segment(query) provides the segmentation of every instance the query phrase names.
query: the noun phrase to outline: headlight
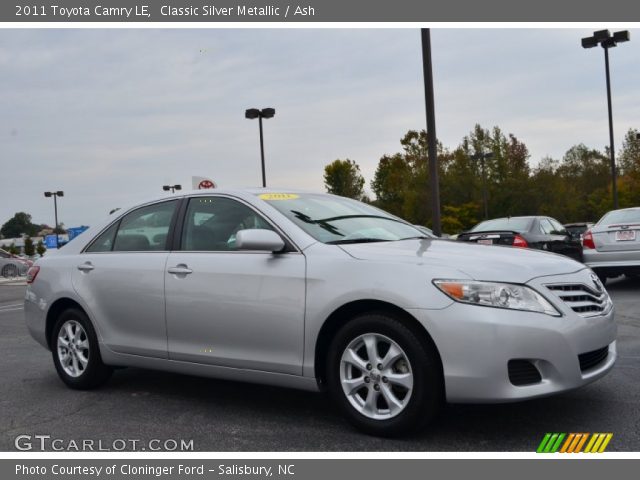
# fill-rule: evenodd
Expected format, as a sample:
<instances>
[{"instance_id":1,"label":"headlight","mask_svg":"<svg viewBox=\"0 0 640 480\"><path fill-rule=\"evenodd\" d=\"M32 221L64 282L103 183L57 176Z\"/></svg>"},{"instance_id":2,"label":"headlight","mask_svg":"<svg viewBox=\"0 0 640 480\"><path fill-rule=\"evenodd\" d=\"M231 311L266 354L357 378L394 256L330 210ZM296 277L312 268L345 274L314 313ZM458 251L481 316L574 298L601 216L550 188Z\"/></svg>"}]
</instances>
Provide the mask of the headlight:
<instances>
[{"instance_id":1,"label":"headlight","mask_svg":"<svg viewBox=\"0 0 640 480\"><path fill-rule=\"evenodd\" d=\"M555 308L542 296L532 289L522 285L476 281L458 280L433 280L434 285L440 290L455 301L475 305L543 313L554 316L561 316L560 312Z\"/></svg>"}]
</instances>

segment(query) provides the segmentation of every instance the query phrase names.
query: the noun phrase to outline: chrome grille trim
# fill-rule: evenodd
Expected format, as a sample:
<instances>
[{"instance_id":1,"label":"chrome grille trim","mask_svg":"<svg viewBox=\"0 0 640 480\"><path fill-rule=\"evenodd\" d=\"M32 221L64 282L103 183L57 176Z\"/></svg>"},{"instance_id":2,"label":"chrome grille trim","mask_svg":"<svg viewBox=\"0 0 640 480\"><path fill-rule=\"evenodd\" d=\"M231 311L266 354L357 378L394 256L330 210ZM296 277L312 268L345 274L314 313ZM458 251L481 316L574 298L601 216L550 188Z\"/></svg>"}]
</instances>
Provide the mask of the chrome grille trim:
<instances>
[{"instance_id":1,"label":"chrome grille trim","mask_svg":"<svg viewBox=\"0 0 640 480\"><path fill-rule=\"evenodd\" d=\"M588 285L581 283L560 283L544 285L554 293L570 308L579 315L583 317L589 317L601 315L607 312L610 306L610 300L606 291L599 292L594 288Z\"/></svg>"}]
</instances>

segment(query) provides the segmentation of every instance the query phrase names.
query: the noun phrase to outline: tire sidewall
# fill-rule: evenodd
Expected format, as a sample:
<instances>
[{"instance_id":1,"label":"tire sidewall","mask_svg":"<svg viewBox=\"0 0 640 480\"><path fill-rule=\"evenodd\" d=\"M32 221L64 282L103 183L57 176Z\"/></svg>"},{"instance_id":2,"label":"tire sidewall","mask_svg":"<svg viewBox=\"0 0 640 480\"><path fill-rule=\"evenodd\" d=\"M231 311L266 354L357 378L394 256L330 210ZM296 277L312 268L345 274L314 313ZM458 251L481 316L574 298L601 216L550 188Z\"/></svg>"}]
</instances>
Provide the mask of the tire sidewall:
<instances>
[{"instance_id":1,"label":"tire sidewall","mask_svg":"<svg viewBox=\"0 0 640 480\"><path fill-rule=\"evenodd\" d=\"M358 316L346 324L335 336L330 346L327 359L327 380L328 390L331 396L345 414L348 420L360 429L367 433L380 436L395 436L417 431L424 427L435 415L440 405L442 397L442 381L439 360L432 346L420 339L413 330L395 316L385 313L371 313ZM353 407L344 393L340 379L340 363L342 355L348 344L357 337L367 333L375 333L383 335L396 342L405 353L410 363L414 382L409 402L402 412L389 419L377 420L364 416Z\"/></svg>"}]
</instances>

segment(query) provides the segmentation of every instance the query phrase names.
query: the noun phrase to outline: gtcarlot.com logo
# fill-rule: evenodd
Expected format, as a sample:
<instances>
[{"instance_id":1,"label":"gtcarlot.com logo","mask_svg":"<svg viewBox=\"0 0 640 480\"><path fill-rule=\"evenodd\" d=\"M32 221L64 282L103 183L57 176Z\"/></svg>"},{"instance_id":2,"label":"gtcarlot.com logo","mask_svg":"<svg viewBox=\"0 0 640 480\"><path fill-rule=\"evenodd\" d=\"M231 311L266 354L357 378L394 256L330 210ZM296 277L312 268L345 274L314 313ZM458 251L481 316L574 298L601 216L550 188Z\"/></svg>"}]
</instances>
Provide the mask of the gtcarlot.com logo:
<instances>
[{"instance_id":1,"label":"gtcarlot.com logo","mask_svg":"<svg viewBox=\"0 0 640 480\"><path fill-rule=\"evenodd\" d=\"M611 433L592 433L546 433L536 451L538 453L603 453L614 435Z\"/></svg>"},{"instance_id":2,"label":"gtcarlot.com logo","mask_svg":"<svg viewBox=\"0 0 640 480\"><path fill-rule=\"evenodd\" d=\"M15 437L14 444L15 448L20 451L64 451L87 452L134 451L194 451L194 445L193 439L152 439L148 440L134 439L116 439L108 441L89 439L67 439L55 438L50 435L30 435L26 434Z\"/></svg>"}]
</instances>

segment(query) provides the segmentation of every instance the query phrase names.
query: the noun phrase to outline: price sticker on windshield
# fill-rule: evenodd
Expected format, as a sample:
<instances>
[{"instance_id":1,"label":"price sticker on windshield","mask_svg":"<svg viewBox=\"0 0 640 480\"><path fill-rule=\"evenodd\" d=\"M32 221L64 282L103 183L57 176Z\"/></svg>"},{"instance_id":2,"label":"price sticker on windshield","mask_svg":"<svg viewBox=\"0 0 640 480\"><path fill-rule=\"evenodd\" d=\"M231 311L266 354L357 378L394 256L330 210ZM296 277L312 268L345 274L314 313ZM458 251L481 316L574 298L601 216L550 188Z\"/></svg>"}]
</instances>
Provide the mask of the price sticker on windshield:
<instances>
[{"instance_id":1,"label":"price sticker on windshield","mask_svg":"<svg viewBox=\"0 0 640 480\"><path fill-rule=\"evenodd\" d=\"M271 201L276 200L289 200L298 199L299 195L295 194L283 193L266 193L258 195L260 196L258 197L263 200Z\"/></svg>"}]
</instances>

